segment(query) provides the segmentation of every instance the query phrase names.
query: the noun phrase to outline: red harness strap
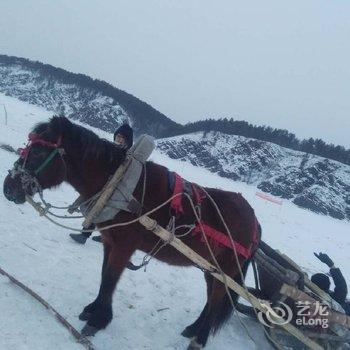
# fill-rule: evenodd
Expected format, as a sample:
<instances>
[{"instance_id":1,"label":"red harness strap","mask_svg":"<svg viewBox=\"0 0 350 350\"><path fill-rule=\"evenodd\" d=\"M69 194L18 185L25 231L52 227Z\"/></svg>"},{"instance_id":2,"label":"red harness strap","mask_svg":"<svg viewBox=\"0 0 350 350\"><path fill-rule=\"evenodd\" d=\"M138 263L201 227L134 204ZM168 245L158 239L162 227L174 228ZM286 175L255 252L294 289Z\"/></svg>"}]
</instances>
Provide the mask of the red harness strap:
<instances>
[{"instance_id":1,"label":"red harness strap","mask_svg":"<svg viewBox=\"0 0 350 350\"><path fill-rule=\"evenodd\" d=\"M205 235L211 239L213 243L217 245L221 245L227 247L231 249L236 249L237 253L247 259L251 257L252 252L258 241L258 225L256 219L254 230L253 241L249 248L246 247L237 242L234 241L234 248L229 237L225 234L206 224L202 220L201 222ZM184 192L185 187L184 183L184 179L176 173L174 173L175 179L173 195L175 195ZM175 213L184 214L184 209L182 203L183 196L178 195L171 202L171 207ZM204 191L202 191L200 187L192 183L191 185L195 199L195 204L199 204L205 199L206 195ZM192 235L196 236L201 235L201 241L205 242L200 224L198 222L196 226L192 231Z\"/></svg>"},{"instance_id":2,"label":"red harness strap","mask_svg":"<svg viewBox=\"0 0 350 350\"><path fill-rule=\"evenodd\" d=\"M39 144L45 146L56 148L60 147L61 145L62 140L61 135L59 138L57 142L58 143L55 143L42 139L40 135L35 133L30 133L28 136L28 143L26 147L25 148L21 148L19 149L20 155L22 158L26 158L29 154L31 146L35 144Z\"/></svg>"},{"instance_id":3,"label":"red harness strap","mask_svg":"<svg viewBox=\"0 0 350 350\"><path fill-rule=\"evenodd\" d=\"M196 204L200 204L206 197L206 195L204 191L198 186L197 185L192 183L192 187L196 202Z\"/></svg>"},{"instance_id":4,"label":"red harness strap","mask_svg":"<svg viewBox=\"0 0 350 350\"><path fill-rule=\"evenodd\" d=\"M182 196L178 194L185 192L184 191L184 182L182 178L178 174L174 172L175 180L173 195L177 195L177 197L173 198L171 202L171 207L177 215L177 213L183 214L184 213L184 209L182 205Z\"/></svg>"},{"instance_id":5,"label":"red harness strap","mask_svg":"<svg viewBox=\"0 0 350 350\"><path fill-rule=\"evenodd\" d=\"M251 255L251 247L247 248L235 241L234 242L234 248L230 239L228 236L212 227L206 224L202 221L201 224L203 228L205 235L213 240L214 242L229 248L231 249L236 249L238 255L240 255L248 259ZM201 241L205 243L205 241L202 235L202 231L201 227L198 223L192 232L193 236L200 235L201 235Z\"/></svg>"}]
</instances>

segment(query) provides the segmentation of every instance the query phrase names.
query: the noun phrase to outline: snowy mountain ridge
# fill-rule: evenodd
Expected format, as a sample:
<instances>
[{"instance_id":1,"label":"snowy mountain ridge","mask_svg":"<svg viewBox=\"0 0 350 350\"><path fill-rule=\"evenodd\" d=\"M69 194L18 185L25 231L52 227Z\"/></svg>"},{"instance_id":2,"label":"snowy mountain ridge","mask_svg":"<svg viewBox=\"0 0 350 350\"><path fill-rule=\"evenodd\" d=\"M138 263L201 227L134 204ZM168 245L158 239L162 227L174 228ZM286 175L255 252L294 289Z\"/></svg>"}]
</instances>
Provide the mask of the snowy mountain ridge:
<instances>
[{"instance_id":1,"label":"snowy mountain ridge","mask_svg":"<svg viewBox=\"0 0 350 350\"><path fill-rule=\"evenodd\" d=\"M150 106L133 96L102 81L96 80L84 75L72 73L59 68L21 58L0 55L0 92L23 101L42 107L57 114L61 114L73 119L101 129L108 132L113 132L121 123L126 122L130 123L137 134L148 133L157 137L165 130L177 124Z\"/></svg>"},{"instance_id":2,"label":"snowy mountain ridge","mask_svg":"<svg viewBox=\"0 0 350 350\"><path fill-rule=\"evenodd\" d=\"M158 149L171 158L181 160L207 169L223 177L256 185L260 190L289 200L301 207L339 219L350 219L350 166L332 160L282 147L272 143L233 135L229 135L218 132L205 133L196 133L158 140Z\"/></svg>"}]
</instances>

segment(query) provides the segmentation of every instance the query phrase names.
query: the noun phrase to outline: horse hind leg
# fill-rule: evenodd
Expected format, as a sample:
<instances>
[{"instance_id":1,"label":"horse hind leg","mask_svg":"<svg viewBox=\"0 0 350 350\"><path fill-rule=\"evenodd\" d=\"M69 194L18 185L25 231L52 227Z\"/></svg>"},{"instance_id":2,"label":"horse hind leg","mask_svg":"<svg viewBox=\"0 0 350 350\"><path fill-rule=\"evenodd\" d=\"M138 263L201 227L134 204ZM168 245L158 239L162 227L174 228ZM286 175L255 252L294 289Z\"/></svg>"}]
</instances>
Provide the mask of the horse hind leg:
<instances>
[{"instance_id":1,"label":"horse hind leg","mask_svg":"<svg viewBox=\"0 0 350 350\"><path fill-rule=\"evenodd\" d=\"M225 286L222 282L214 279L212 283L211 293L208 299L206 314L201 321L201 326L197 328L197 331L190 344L187 350L196 350L200 349L206 345L209 336L212 331L213 335L216 332L225 324L233 310L230 298L227 294ZM239 296L234 292L230 290L230 294L234 307L236 304ZM234 279L237 283L241 284L242 280L240 275L237 270ZM245 276L249 262L246 262L242 268L243 276Z\"/></svg>"},{"instance_id":2,"label":"horse hind leg","mask_svg":"<svg viewBox=\"0 0 350 350\"><path fill-rule=\"evenodd\" d=\"M181 334L183 336L187 338L191 338L195 337L199 329L202 325L205 318L207 314L208 308L208 301L207 302L204 307L201 313L195 322L185 328ZM205 272L204 276L207 284L207 300L208 300L209 300L212 290L213 280L213 276L208 273L209 272Z\"/></svg>"},{"instance_id":3,"label":"horse hind leg","mask_svg":"<svg viewBox=\"0 0 350 350\"><path fill-rule=\"evenodd\" d=\"M224 310L224 306L226 306L225 293L226 293L225 286L220 282L214 279L212 288L212 292L207 304L206 312L203 318L202 318L200 327L197 328L195 336L192 339L188 347L188 350L196 350L200 349L206 345L209 335L213 327L215 321L217 321L219 317L219 313L227 310Z\"/></svg>"}]
</instances>

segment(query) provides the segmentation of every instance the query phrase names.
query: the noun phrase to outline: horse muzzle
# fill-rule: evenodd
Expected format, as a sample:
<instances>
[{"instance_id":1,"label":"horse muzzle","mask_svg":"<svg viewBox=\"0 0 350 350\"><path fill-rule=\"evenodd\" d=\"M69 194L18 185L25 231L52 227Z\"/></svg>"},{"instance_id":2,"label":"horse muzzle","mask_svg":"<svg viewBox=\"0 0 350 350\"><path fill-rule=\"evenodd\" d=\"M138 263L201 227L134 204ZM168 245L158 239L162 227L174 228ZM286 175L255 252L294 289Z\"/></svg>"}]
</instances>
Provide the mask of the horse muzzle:
<instances>
[{"instance_id":1,"label":"horse muzzle","mask_svg":"<svg viewBox=\"0 0 350 350\"><path fill-rule=\"evenodd\" d=\"M22 187L22 185L21 181L19 177L12 178L11 175L7 175L4 181L3 190L3 192L5 196L8 200L13 202L17 204L23 204L25 201L25 196L26 194Z\"/></svg>"}]
</instances>

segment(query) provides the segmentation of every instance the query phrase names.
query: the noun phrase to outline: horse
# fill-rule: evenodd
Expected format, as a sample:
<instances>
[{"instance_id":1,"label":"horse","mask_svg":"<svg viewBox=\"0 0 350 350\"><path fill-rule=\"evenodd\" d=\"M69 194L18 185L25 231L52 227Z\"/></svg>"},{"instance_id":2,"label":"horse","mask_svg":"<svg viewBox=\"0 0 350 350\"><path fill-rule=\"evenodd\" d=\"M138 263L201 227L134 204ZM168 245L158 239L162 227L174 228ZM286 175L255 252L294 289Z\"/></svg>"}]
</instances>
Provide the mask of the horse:
<instances>
[{"instance_id":1,"label":"horse","mask_svg":"<svg viewBox=\"0 0 350 350\"><path fill-rule=\"evenodd\" d=\"M69 183L86 201L102 189L110 177L125 160L126 151L118 147L113 143L99 137L91 131L74 123L62 116L54 116L48 121L37 124L29 135L29 143L5 179L3 191L7 199L18 204L24 204L26 195L32 196L40 190L50 189L64 182ZM84 336L91 336L108 325L113 318L112 303L113 293L123 271L136 249L150 254L159 239L136 221L130 225L101 230L104 254L99 292L95 300L83 308L79 318L87 322L81 331ZM244 276L255 249L261 238L261 229L253 210L241 194L213 188L204 188L216 203L236 243L246 247L252 247L251 256L239 254L237 258L232 248L219 244L213 244L213 251L222 271L242 285L242 271ZM206 287L207 301L198 318L180 334L192 340L187 349L199 349L205 346L209 335L216 332L227 320L233 309L232 300L235 304L239 296L232 291L230 298L223 283L213 278L209 272L204 272ZM169 199L173 193L169 185L168 168L147 160L133 194L136 199L143 197L143 210L154 208ZM168 264L179 266L193 266L193 262L169 245L165 245L157 254L155 258ZM224 232L225 228L209 198L204 198L201 204L201 216L209 226ZM180 238L185 244L209 261L213 263L213 258L207 245L195 234L187 234ZM193 223L197 220L189 202L183 199L183 212L175 218L178 226ZM160 225L164 227L168 224L171 214L170 203L150 215ZM133 220L136 215L122 210L111 220L97 225L98 229L117 223Z\"/></svg>"}]
</instances>

